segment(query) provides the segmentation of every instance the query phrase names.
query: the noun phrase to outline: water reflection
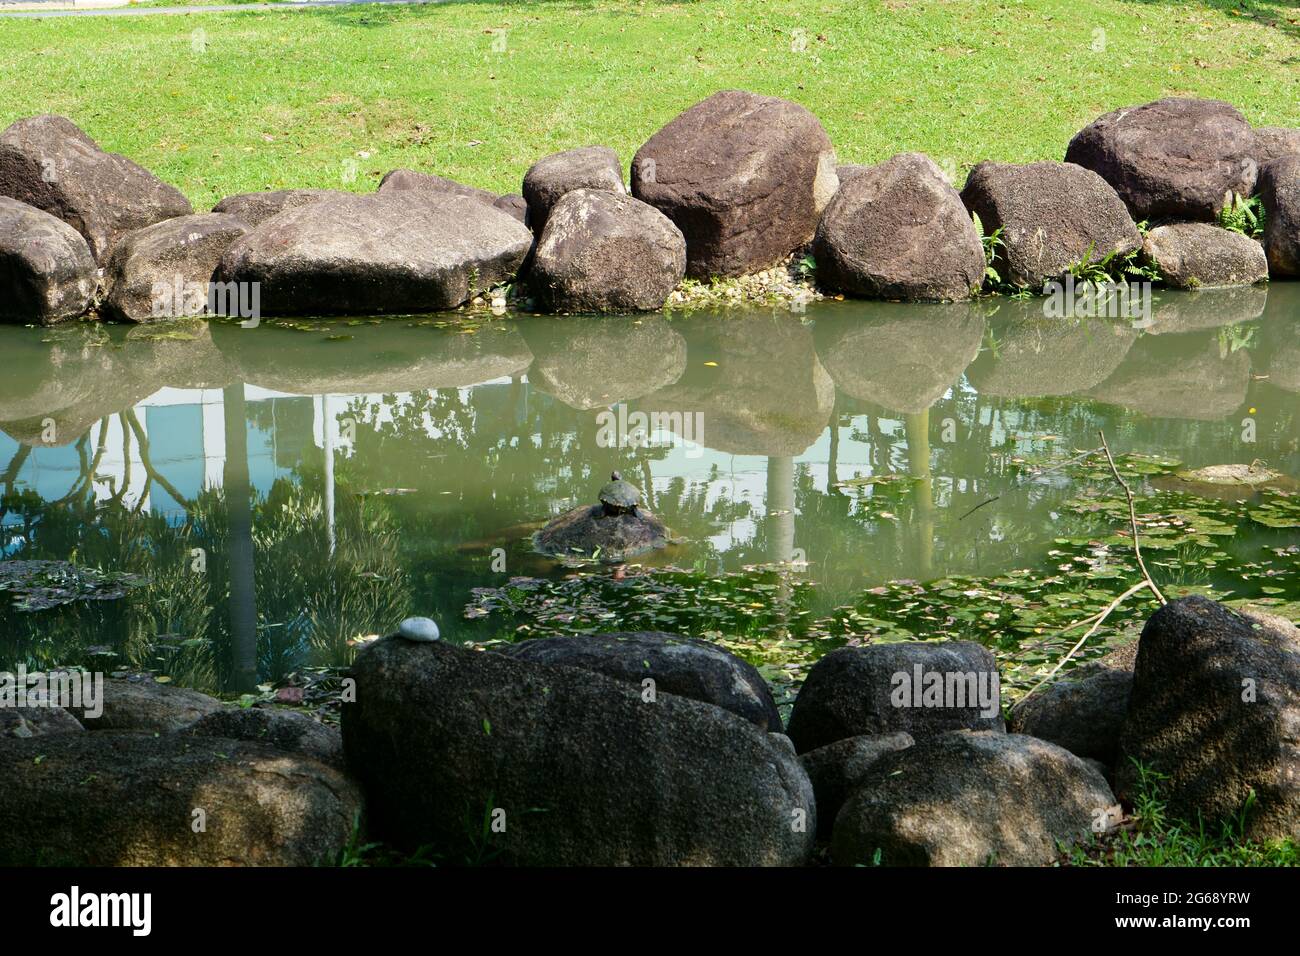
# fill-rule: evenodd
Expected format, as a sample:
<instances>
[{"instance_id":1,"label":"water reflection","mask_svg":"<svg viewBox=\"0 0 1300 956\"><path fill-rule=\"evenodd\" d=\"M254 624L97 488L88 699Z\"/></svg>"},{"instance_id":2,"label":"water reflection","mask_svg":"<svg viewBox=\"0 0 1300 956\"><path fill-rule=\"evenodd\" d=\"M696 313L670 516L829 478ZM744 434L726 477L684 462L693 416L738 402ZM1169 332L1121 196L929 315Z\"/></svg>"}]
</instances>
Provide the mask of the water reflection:
<instances>
[{"instance_id":1,"label":"water reflection","mask_svg":"<svg viewBox=\"0 0 1300 956\"><path fill-rule=\"evenodd\" d=\"M346 662L357 638L380 631L408 612L434 614L452 637L474 626L458 619L471 589L523 573L560 573L529 549L528 535L555 514L591 498L612 469L636 478L652 508L685 543L660 560L715 569L781 562L817 581L826 608L884 580L1000 571L1041 562L1053 538L1069 533L1064 479L1017 485L1015 460L1092 447L1102 426L1117 449L1177 455L1192 466L1259 459L1292 476L1300 472L1300 289L1278 285L1236 292L1162 293L1149 328L1107 322L1044 320L1039 301L993 300L959 305L815 304L803 315L767 312L667 317L494 321L472 331L404 320L269 324L253 330L200 322L137 328L0 329L6 374L0 384L0 548L6 557L45 558L144 573L150 584L139 596L31 614L3 610L0 666L80 663L105 653L115 666L165 666L194 682L244 687L311 662ZM602 440L601 415L611 410L659 414L666 428L649 444ZM1254 420L1254 442L1243 440L1242 419Z\"/></svg>"}]
</instances>

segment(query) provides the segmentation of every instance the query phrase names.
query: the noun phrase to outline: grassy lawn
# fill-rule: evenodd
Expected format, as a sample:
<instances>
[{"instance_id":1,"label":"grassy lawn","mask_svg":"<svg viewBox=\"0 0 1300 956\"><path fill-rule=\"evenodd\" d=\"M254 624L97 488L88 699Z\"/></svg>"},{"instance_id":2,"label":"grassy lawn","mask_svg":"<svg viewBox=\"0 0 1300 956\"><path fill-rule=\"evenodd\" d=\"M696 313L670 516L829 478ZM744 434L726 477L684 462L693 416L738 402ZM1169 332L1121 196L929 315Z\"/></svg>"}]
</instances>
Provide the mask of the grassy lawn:
<instances>
[{"instance_id":1,"label":"grassy lawn","mask_svg":"<svg viewBox=\"0 0 1300 956\"><path fill-rule=\"evenodd\" d=\"M1061 157L1071 134L1104 110L1172 94L1222 97L1236 103L1253 123L1300 126L1300 7L1261 3L1076 0L907 2L903 0L778 0L761 4L732 0L680 3L558 0L551 2L450 2L437 6L255 12L158 17L0 20L0 122L46 111L67 114L110 150L125 153L179 186L203 209L230 192L309 185L367 191L391 168L410 165L498 191L516 191L529 162L550 151L590 143L611 144L628 164L636 147L677 112L720 88L739 87L800 101L821 117L844 161L876 162L900 150L923 150L959 172L984 158L1020 161Z\"/></svg>"}]
</instances>

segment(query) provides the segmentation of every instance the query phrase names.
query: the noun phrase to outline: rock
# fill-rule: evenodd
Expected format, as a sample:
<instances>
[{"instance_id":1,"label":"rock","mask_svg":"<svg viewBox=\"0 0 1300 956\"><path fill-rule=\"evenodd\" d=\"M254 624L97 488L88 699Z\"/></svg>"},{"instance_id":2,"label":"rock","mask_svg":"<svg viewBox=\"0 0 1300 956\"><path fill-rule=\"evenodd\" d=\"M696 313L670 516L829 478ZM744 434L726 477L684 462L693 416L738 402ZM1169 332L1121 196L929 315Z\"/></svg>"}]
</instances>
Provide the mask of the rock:
<instances>
[{"instance_id":1,"label":"rock","mask_svg":"<svg viewBox=\"0 0 1300 956\"><path fill-rule=\"evenodd\" d=\"M1254 131L1255 145L1255 159L1261 171L1266 164L1282 157L1300 155L1300 128L1268 127L1256 127Z\"/></svg>"},{"instance_id":2,"label":"rock","mask_svg":"<svg viewBox=\"0 0 1300 956\"><path fill-rule=\"evenodd\" d=\"M522 193L527 209L527 220L537 235L541 236L548 221L551 209L568 193L578 189L606 191L623 196L628 192L623 181L621 162L614 150L603 146L588 146L556 153L543 157L530 167L523 180Z\"/></svg>"},{"instance_id":3,"label":"rock","mask_svg":"<svg viewBox=\"0 0 1300 956\"><path fill-rule=\"evenodd\" d=\"M998 348L980 352L967 371L968 379L981 394L993 397L1016 398L1068 395L1099 385L1119 367L1138 338L1138 333L1128 325L1121 325L1105 319L1046 318L1041 301L999 303L999 311L988 328Z\"/></svg>"},{"instance_id":4,"label":"rock","mask_svg":"<svg viewBox=\"0 0 1300 956\"><path fill-rule=\"evenodd\" d=\"M186 735L246 741L263 744L288 753L313 759L342 770L344 763L341 734L338 728L323 724L302 713L286 710L257 707L253 708L226 708L209 714L177 732Z\"/></svg>"},{"instance_id":5,"label":"rock","mask_svg":"<svg viewBox=\"0 0 1300 956\"><path fill-rule=\"evenodd\" d=\"M513 194L500 196L494 201L493 206L498 209L507 213L522 223L527 224L527 203L522 195Z\"/></svg>"},{"instance_id":6,"label":"rock","mask_svg":"<svg viewBox=\"0 0 1300 956\"><path fill-rule=\"evenodd\" d=\"M263 315L417 312L456 308L477 293L512 278L532 245L528 230L506 214L474 199L410 190L395 190L366 196L339 196L286 212L262 224L228 249L218 273L222 281L259 282Z\"/></svg>"},{"instance_id":7,"label":"rock","mask_svg":"<svg viewBox=\"0 0 1300 956\"><path fill-rule=\"evenodd\" d=\"M194 210L182 194L124 156L103 152L94 140L63 116L44 115L18 120L0 134L0 193L41 209L67 222L82 234L98 262L105 262L114 243L124 234L172 217L188 215Z\"/></svg>"},{"instance_id":8,"label":"rock","mask_svg":"<svg viewBox=\"0 0 1300 956\"><path fill-rule=\"evenodd\" d=\"M871 767L885 754L912 746L915 742L911 735L904 732L849 737L807 752L800 759L813 787L818 813L818 839L830 839L836 817L845 801L857 788Z\"/></svg>"},{"instance_id":9,"label":"rock","mask_svg":"<svg viewBox=\"0 0 1300 956\"><path fill-rule=\"evenodd\" d=\"M1004 730L1000 707L1000 682L994 657L986 648L973 642L904 642L839 648L818 660L800 689L786 730L801 754L849 737L905 731L918 738L960 728Z\"/></svg>"},{"instance_id":10,"label":"rock","mask_svg":"<svg viewBox=\"0 0 1300 956\"><path fill-rule=\"evenodd\" d=\"M432 619L425 617L410 617L403 620L399 627L399 636L414 642L431 642L440 640L440 632L438 626Z\"/></svg>"},{"instance_id":11,"label":"rock","mask_svg":"<svg viewBox=\"0 0 1300 956\"><path fill-rule=\"evenodd\" d=\"M1265 215L1263 244L1271 273L1275 276L1300 276L1300 155L1285 157L1272 162L1261 172L1259 193Z\"/></svg>"},{"instance_id":12,"label":"rock","mask_svg":"<svg viewBox=\"0 0 1300 956\"><path fill-rule=\"evenodd\" d=\"M980 288L984 279L985 260L981 239L955 190L947 183L938 167L922 153L900 154L850 179L835 194L818 225L813 245L819 283L852 295L912 301L965 299Z\"/></svg>"},{"instance_id":13,"label":"rock","mask_svg":"<svg viewBox=\"0 0 1300 956\"><path fill-rule=\"evenodd\" d=\"M914 746L884 755L868 770L857 790L848 798L835 821L831 855L838 865L871 864L878 850L885 865L962 866L1046 866L1059 858L1058 845L1086 838L1097 820L1106 826L1116 802L1103 776L1094 767L1054 744L1018 734L957 731L918 741Z\"/></svg>"},{"instance_id":14,"label":"rock","mask_svg":"<svg viewBox=\"0 0 1300 956\"><path fill-rule=\"evenodd\" d=\"M1071 163L1039 162L1022 165L986 161L974 166L960 195L967 209L978 215L986 236L1000 229L1001 244L992 263L1005 283L1037 289L1050 280L1060 278L1081 261L1100 262L1113 255L1121 257L1140 249L1143 241L1123 201L1107 181L1093 171Z\"/></svg>"},{"instance_id":15,"label":"rock","mask_svg":"<svg viewBox=\"0 0 1300 956\"><path fill-rule=\"evenodd\" d=\"M0 747L0 769L6 784L0 791L0 866L310 866L333 861L350 841L363 806L359 790L337 770L316 761L259 744L237 740L180 735L103 732L5 741ZM204 832L194 832L195 810L203 811Z\"/></svg>"},{"instance_id":16,"label":"rock","mask_svg":"<svg viewBox=\"0 0 1300 956\"><path fill-rule=\"evenodd\" d=\"M418 172L406 169L397 169L389 172L381 180L378 191L382 192L412 190L436 194L461 196L472 199L490 206L496 203L498 196L494 193L474 187L464 185L453 180L433 174Z\"/></svg>"},{"instance_id":17,"label":"rock","mask_svg":"<svg viewBox=\"0 0 1300 956\"><path fill-rule=\"evenodd\" d=\"M1138 774L1133 761L1164 775L1158 790L1173 817L1195 823L1199 817L1211 826L1240 814L1252 790L1256 799L1246 821L1248 838L1258 841L1300 837L1300 633L1290 622L1246 616L1198 595L1171 601L1148 619L1139 641L1132 693L1121 739L1121 758L1117 771L1118 792L1131 799L1138 789Z\"/></svg>"},{"instance_id":18,"label":"rock","mask_svg":"<svg viewBox=\"0 0 1300 956\"><path fill-rule=\"evenodd\" d=\"M687 241L688 275L701 279L713 276L738 276L775 266L811 239L823 210L838 188L834 150L822 125L808 109L789 101L736 90L721 91L680 114L643 144L632 164L632 195L658 208L678 226Z\"/></svg>"},{"instance_id":19,"label":"rock","mask_svg":"<svg viewBox=\"0 0 1300 956\"><path fill-rule=\"evenodd\" d=\"M1118 664L1106 661L1081 666L1063 679L1047 685L1030 697L1017 704L1010 712L1009 731L1049 741L1080 757L1094 759L1110 769L1116 766L1120 733L1124 722L1133 681L1133 662L1131 656L1126 663Z\"/></svg>"},{"instance_id":20,"label":"rock","mask_svg":"<svg viewBox=\"0 0 1300 956\"><path fill-rule=\"evenodd\" d=\"M16 200L0 197L0 322L48 326L80 316L91 307L96 288L96 263L84 238L68 224L41 210Z\"/></svg>"},{"instance_id":21,"label":"rock","mask_svg":"<svg viewBox=\"0 0 1300 956\"><path fill-rule=\"evenodd\" d=\"M158 683L150 679L128 680L108 679L103 682L102 713L97 717L90 717L81 706L65 708L90 731L130 731L167 732L190 725L201 717L222 709L221 701L197 691Z\"/></svg>"},{"instance_id":22,"label":"rock","mask_svg":"<svg viewBox=\"0 0 1300 956\"><path fill-rule=\"evenodd\" d=\"M1119 109L1102 116L1072 138L1064 159L1097 172L1117 190L1135 220L1176 219L1214 221L1232 193L1245 198L1253 194L1257 174L1255 133L1236 108L1223 101L1171 97L1139 106Z\"/></svg>"},{"instance_id":23,"label":"rock","mask_svg":"<svg viewBox=\"0 0 1300 956\"><path fill-rule=\"evenodd\" d=\"M533 321L521 327L534 358L527 375L531 386L578 410L603 409L638 398L677 382L687 365L686 341L667 319L658 315L647 315L632 323L613 318L571 317L555 321ZM598 421L607 415L617 418L612 412L600 412ZM629 431L634 427L629 416Z\"/></svg>"},{"instance_id":24,"label":"rock","mask_svg":"<svg viewBox=\"0 0 1300 956\"><path fill-rule=\"evenodd\" d=\"M282 190L237 194L224 198L212 209L212 213L227 214L233 216L251 227L255 227L280 213L310 205L323 200L348 194L336 190L320 189L288 189Z\"/></svg>"},{"instance_id":25,"label":"rock","mask_svg":"<svg viewBox=\"0 0 1300 956\"><path fill-rule=\"evenodd\" d=\"M652 679L656 693L667 693L719 706L767 731L781 732L783 724L769 688L754 666L711 642L659 632L620 632L527 640L494 649L520 660L550 665L574 667L596 672L643 689L645 679Z\"/></svg>"},{"instance_id":26,"label":"rock","mask_svg":"<svg viewBox=\"0 0 1300 956\"><path fill-rule=\"evenodd\" d=\"M1269 271L1264 250L1258 242L1241 233L1205 223L1185 222L1156 227L1146 235L1143 245L1144 257L1159 268L1167 284L1176 288L1189 289L1253 284L1267 279Z\"/></svg>"},{"instance_id":27,"label":"rock","mask_svg":"<svg viewBox=\"0 0 1300 956\"><path fill-rule=\"evenodd\" d=\"M552 207L532 262L529 284L546 310L564 312L622 312L659 310L685 273L686 243L677 227L658 210L634 198L608 191L580 189L568 192Z\"/></svg>"},{"instance_id":28,"label":"rock","mask_svg":"<svg viewBox=\"0 0 1300 956\"><path fill-rule=\"evenodd\" d=\"M848 180L871 168L868 164L841 163L836 168L837 178L841 187Z\"/></svg>"},{"instance_id":29,"label":"rock","mask_svg":"<svg viewBox=\"0 0 1300 956\"><path fill-rule=\"evenodd\" d=\"M814 330L819 358L841 392L853 398L877 404L890 411L911 414L927 410L954 386L980 351L985 329L984 317L972 303L922 303L881 306L881 312L866 316L859 315L818 317Z\"/></svg>"},{"instance_id":30,"label":"rock","mask_svg":"<svg viewBox=\"0 0 1300 956\"><path fill-rule=\"evenodd\" d=\"M236 217L222 214L202 214L167 220L125 235L115 247L106 270L110 290L106 303L107 311L116 318L136 322L178 318L199 315L208 311L212 277L227 248L250 231L250 227Z\"/></svg>"},{"instance_id":31,"label":"rock","mask_svg":"<svg viewBox=\"0 0 1300 956\"><path fill-rule=\"evenodd\" d=\"M25 707L0 707L0 739L22 739L59 734L85 732L82 724L67 711L59 707L29 706Z\"/></svg>"},{"instance_id":32,"label":"rock","mask_svg":"<svg viewBox=\"0 0 1300 956\"><path fill-rule=\"evenodd\" d=\"M1246 397L1250 379L1250 354L1245 348L1226 352L1220 346L1218 333L1195 333L1181 335L1143 336L1133 346L1119 367L1101 384L1078 394L1157 418L1220 421L1240 408Z\"/></svg>"},{"instance_id":33,"label":"rock","mask_svg":"<svg viewBox=\"0 0 1300 956\"><path fill-rule=\"evenodd\" d=\"M663 522L646 508L641 506L634 514L608 514L600 504L579 506L549 521L534 537L534 546L538 552L558 557L599 559L603 563L621 563L634 556L666 547L669 542L669 533Z\"/></svg>"},{"instance_id":34,"label":"rock","mask_svg":"<svg viewBox=\"0 0 1300 956\"><path fill-rule=\"evenodd\" d=\"M441 643L420 645L384 638L359 653L351 671L357 683L357 702L343 708L343 735L348 764L366 788L371 822L377 837L401 849L427 845L451 861L487 856L508 865L799 865L810 855L816 824L811 786L797 760L756 726L717 707L665 693L646 703L638 688L585 670L533 663ZM484 818L504 821L505 831L477 837Z\"/></svg>"}]
</instances>

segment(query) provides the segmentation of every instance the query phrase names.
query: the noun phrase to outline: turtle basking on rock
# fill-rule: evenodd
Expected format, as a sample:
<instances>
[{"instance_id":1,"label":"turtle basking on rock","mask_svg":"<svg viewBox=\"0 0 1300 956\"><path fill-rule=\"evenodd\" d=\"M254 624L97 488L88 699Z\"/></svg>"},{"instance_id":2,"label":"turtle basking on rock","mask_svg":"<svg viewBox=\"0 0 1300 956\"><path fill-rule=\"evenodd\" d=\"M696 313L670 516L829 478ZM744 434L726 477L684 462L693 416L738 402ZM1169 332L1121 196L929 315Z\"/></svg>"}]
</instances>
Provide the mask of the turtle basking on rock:
<instances>
[{"instance_id":1,"label":"turtle basking on rock","mask_svg":"<svg viewBox=\"0 0 1300 956\"><path fill-rule=\"evenodd\" d=\"M558 557L592 558L609 563L620 563L633 556L664 547L669 543L669 535L664 523L641 505L641 490L623 478L616 470L598 493L598 503L573 509L552 520L535 535L534 544L538 551Z\"/></svg>"}]
</instances>

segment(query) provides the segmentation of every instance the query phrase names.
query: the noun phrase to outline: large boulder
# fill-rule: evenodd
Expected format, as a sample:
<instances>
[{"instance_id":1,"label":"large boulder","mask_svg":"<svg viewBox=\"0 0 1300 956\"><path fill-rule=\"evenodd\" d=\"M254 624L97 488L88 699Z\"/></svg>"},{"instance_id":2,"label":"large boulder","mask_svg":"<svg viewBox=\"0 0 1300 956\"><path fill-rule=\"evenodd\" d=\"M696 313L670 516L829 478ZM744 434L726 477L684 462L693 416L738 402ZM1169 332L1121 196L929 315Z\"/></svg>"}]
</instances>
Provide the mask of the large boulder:
<instances>
[{"instance_id":1,"label":"large boulder","mask_svg":"<svg viewBox=\"0 0 1300 956\"><path fill-rule=\"evenodd\" d=\"M190 214L194 209L180 192L125 157L103 152L95 141L63 116L43 115L16 121L0 135L0 196L8 196L42 209L72 225L83 235L97 261L104 263L113 245L122 235L162 220Z\"/></svg>"},{"instance_id":2,"label":"large boulder","mask_svg":"<svg viewBox=\"0 0 1300 956\"><path fill-rule=\"evenodd\" d=\"M1117 776L1118 792L1131 798L1138 787L1139 772L1133 761L1160 774L1159 793L1173 815L1195 823L1198 817L1210 825L1242 813L1253 791L1255 801L1247 818L1247 835L1257 840L1300 838L1300 641L1300 631L1288 622L1239 613L1205 598L1194 596L1171 601L1148 619L1140 639Z\"/></svg>"},{"instance_id":3,"label":"large boulder","mask_svg":"<svg viewBox=\"0 0 1300 956\"><path fill-rule=\"evenodd\" d=\"M527 209L527 220L537 234L541 236L554 206L566 195L576 189L608 191L618 195L626 195L627 189L623 181L621 162L614 150L603 146L588 146L568 150L546 156L534 163L525 174L522 185L522 193Z\"/></svg>"},{"instance_id":4,"label":"large boulder","mask_svg":"<svg viewBox=\"0 0 1300 956\"><path fill-rule=\"evenodd\" d=\"M1268 262L1261 244L1242 233L1205 223L1181 222L1154 228L1145 236L1142 251L1146 259L1158 267L1166 283L1172 287L1189 289L1253 284L1267 279L1269 274Z\"/></svg>"},{"instance_id":5,"label":"large boulder","mask_svg":"<svg viewBox=\"0 0 1300 956\"><path fill-rule=\"evenodd\" d=\"M647 701L639 688L584 670L528 662L440 643L414 643L391 637L371 644L354 661L357 701L344 707L342 729L348 765L365 786L374 834L398 847L429 846L450 860L484 857L523 865L796 865L807 861L817 827L811 785L795 757L770 734L719 707L661 692ZM486 822L495 825L479 839Z\"/></svg>"},{"instance_id":6,"label":"large boulder","mask_svg":"<svg viewBox=\"0 0 1300 956\"><path fill-rule=\"evenodd\" d=\"M222 709L221 701L195 690L158 683L149 678L137 679L110 679L103 682L102 713L92 717L84 706L67 707L68 711L90 731L126 731L167 732L185 727L206 715Z\"/></svg>"},{"instance_id":7,"label":"large boulder","mask_svg":"<svg viewBox=\"0 0 1300 956\"><path fill-rule=\"evenodd\" d=\"M115 246L106 270L110 290L104 305L109 314L118 319L139 322L195 316L208 311L211 281L224 253L234 242L249 232L251 227L234 216L210 213L170 219L128 234Z\"/></svg>"},{"instance_id":8,"label":"large boulder","mask_svg":"<svg viewBox=\"0 0 1300 956\"><path fill-rule=\"evenodd\" d=\"M97 283L95 260L84 238L67 223L23 202L0 196L0 322L49 326L82 315L92 305Z\"/></svg>"},{"instance_id":9,"label":"large boulder","mask_svg":"<svg viewBox=\"0 0 1300 956\"><path fill-rule=\"evenodd\" d=\"M831 837L836 816L845 802L860 785L870 769L886 754L912 746L915 742L911 735L903 731L884 734L864 735L846 738L805 753L799 758L812 783L818 812L818 837L825 840Z\"/></svg>"},{"instance_id":10,"label":"large boulder","mask_svg":"<svg viewBox=\"0 0 1300 956\"><path fill-rule=\"evenodd\" d=\"M838 648L817 661L799 691L786 730L801 754L849 737L904 731L916 738L962 728L1003 731L999 675L992 652L975 642L902 642Z\"/></svg>"},{"instance_id":11,"label":"large boulder","mask_svg":"<svg viewBox=\"0 0 1300 956\"><path fill-rule=\"evenodd\" d=\"M841 809L834 823L832 855L838 865L872 864L877 858L885 865L936 866L1047 866L1059 857L1058 845L1084 839L1093 831L1110 827L1116 802L1101 772L1080 758L1051 743L1018 734L957 731L918 741L914 746L884 755L873 765Z\"/></svg>"},{"instance_id":12,"label":"large boulder","mask_svg":"<svg viewBox=\"0 0 1300 956\"><path fill-rule=\"evenodd\" d=\"M657 209L627 195L602 190L580 189L567 192L552 208L536 249L529 277L530 285L544 308L559 312L619 312L660 310L671 291L684 276L686 261L686 243L677 227Z\"/></svg>"},{"instance_id":13,"label":"large boulder","mask_svg":"<svg viewBox=\"0 0 1300 956\"><path fill-rule=\"evenodd\" d=\"M1124 256L1140 248L1143 241L1127 209L1115 190L1096 172L1071 163L1037 162L1024 165L983 161L973 168L960 195L967 209L978 215L987 236L1000 229L1001 244L992 263L1003 281L1015 286L1036 288L1067 273L1072 266L1084 260L1099 262L1112 255Z\"/></svg>"},{"instance_id":14,"label":"large boulder","mask_svg":"<svg viewBox=\"0 0 1300 956\"><path fill-rule=\"evenodd\" d=\"M1272 161L1262 172L1259 191L1265 216L1263 243L1270 270L1274 276L1300 276L1300 154Z\"/></svg>"},{"instance_id":15,"label":"large boulder","mask_svg":"<svg viewBox=\"0 0 1300 956\"><path fill-rule=\"evenodd\" d=\"M389 172L381 180L378 192L401 191L417 191L443 195L455 195L470 198L490 206L494 205L499 197L494 193L475 187L468 186L442 176L405 169L397 169Z\"/></svg>"},{"instance_id":16,"label":"large boulder","mask_svg":"<svg viewBox=\"0 0 1300 956\"><path fill-rule=\"evenodd\" d=\"M800 105L784 100L735 90L721 91L683 112L655 134L638 150L632 165L632 193L638 198L655 206L676 223L687 240L688 274L695 278L744 275L774 266L811 239L823 210L838 187L834 149L817 117Z\"/></svg>"},{"instance_id":17,"label":"large boulder","mask_svg":"<svg viewBox=\"0 0 1300 956\"><path fill-rule=\"evenodd\" d=\"M470 198L405 189L369 195L333 197L275 216L229 247L218 272L222 281L259 282L262 313L269 315L417 312L456 308L481 291L512 278L529 251L533 237L524 226L504 212Z\"/></svg>"},{"instance_id":18,"label":"large boulder","mask_svg":"<svg viewBox=\"0 0 1300 956\"><path fill-rule=\"evenodd\" d=\"M288 189L237 194L224 198L213 207L212 212L234 216L252 228L283 212L313 204L322 200L347 194L336 190L320 189Z\"/></svg>"},{"instance_id":19,"label":"large boulder","mask_svg":"<svg viewBox=\"0 0 1300 956\"><path fill-rule=\"evenodd\" d=\"M320 762L247 741L168 734L103 732L0 741L0 770L6 783L0 790L0 865L115 866L311 866L334 861L352 838L363 807L359 790L343 773Z\"/></svg>"},{"instance_id":20,"label":"large boulder","mask_svg":"<svg viewBox=\"0 0 1300 956\"><path fill-rule=\"evenodd\" d=\"M959 196L933 162L922 153L899 154L845 182L828 205L817 228L813 246L819 283L854 295L901 300L955 300L968 298L982 286L986 265L981 239Z\"/></svg>"},{"instance_id":21,"label":"large boulder","mask_svg":"<svg viewBox=\"0 0 1300 956\"><path fill-rule=\"evenodd\" d=\"M527 640L496 649L519 660L551 665L575 667L595 672L642 688L644 680L651 679L656 692L664 692L719 706L770 732L782 732L783 725L770 690L755 667L715 644L703 640L658 632L618 632Z\"/></svg>"},{"instance_id":22,"label":"large boulder","mask_svg":"<svg viewBox=\"0 0 1300 956\"><path fill-rule=\"evenodd\" d=\"M1300 156L1300 128L1272 127L1258 127L1254 129L1256 163L1261 171L1265 165L1274 160L1287 156Z\"/></svg>"},{"instance_id":23,"label":"large boulder","mask_svg":"<svg viewBox=\"0 0 1300 956\"><path fill-rule=\"evenodd\" d=\"M326 725L300 712L278 709L229 707L209 713L177 732L185 735L249 741L268 745L278 750L310 758L342 769L344 762L341 734L337 727Z\"/></svg>"},{"instance_id":24,"label":"large boulder","mask_svg":"<svg viewBox=\"0 0 1300 956\"><path fill-rule=\"evenodd\" d=\"M1171 97L1139 106L1124 108L1107 113L1079 132L1070 142L1064 160L1094 170L1115 188L1135 220L1175 219L1213 221L1233 193L1245 198L1253 194L1257 175L1255 133L1235 106L1222 101Z\"/></svg>"}]
</instances>

